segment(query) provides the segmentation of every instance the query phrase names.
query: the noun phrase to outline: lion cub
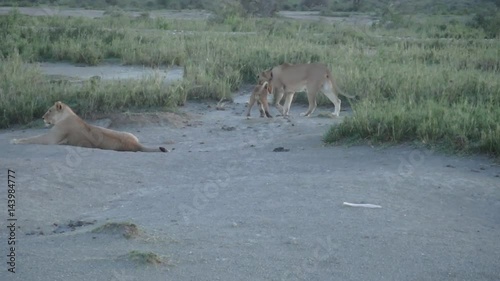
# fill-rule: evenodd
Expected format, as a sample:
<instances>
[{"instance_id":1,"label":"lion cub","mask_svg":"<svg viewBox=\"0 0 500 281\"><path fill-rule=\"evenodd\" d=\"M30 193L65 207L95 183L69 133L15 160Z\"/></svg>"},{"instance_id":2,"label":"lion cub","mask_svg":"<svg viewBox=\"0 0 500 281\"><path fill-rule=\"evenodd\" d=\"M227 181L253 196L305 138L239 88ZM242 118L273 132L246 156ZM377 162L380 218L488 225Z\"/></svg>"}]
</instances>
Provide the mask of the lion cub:
<instances>
[{"instance_id":1,"label":"lion cub","mask_svg":"<svg viewBox=\"0 0 500 281\"><path fill-rule=\"evenodd\" d=\"M256 101L257 101L258 105L259 105L260 117L265 117L272 118L271 114L269 112L269 107L267 99L267 95L272 93L272 89L267 81L264 82L264 83L256 85L250 97L247 113L247 117L250 117L250 113L253 106Z\"/></svg>"},{"instance_id":2,"label":"lion cub","mask_svg":"<svg viewBox=\"0 0 500 281\"><path fill-rule=\"evenodd\" d=\"M158 147L152 148L141 145L136 136L130 133L116 131L88 124L75 114L69 106L59 101L51 107L48 110L42 117L46 125L53 125L48 133L28 138L18 139L12 139L11 144L20 144L67 145L118 151L125 151L160 152L169 152L163 147Z\"/></svg>"}]
</instances>

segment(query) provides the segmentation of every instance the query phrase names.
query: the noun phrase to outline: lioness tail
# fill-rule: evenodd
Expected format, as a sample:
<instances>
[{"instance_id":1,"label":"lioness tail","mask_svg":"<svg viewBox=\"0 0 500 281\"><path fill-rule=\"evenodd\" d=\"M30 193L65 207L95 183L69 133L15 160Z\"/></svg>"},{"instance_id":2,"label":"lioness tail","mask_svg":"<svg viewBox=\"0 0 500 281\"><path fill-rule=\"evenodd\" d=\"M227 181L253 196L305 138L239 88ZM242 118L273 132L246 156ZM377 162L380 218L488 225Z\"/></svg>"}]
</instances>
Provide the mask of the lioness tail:
<instances>
[{"instance_id":1,"label":"lioness tail","mask_svg":"<svg viewBox=\"0 0 500 281\"><path fill-rule=\"evenodd\" d=\"M169 152L168 149L167 149L163 147L154 148L141 146L141 150L139 151L146 152Z\"/></svg>"},{"instance_id":2,"label":"lioness tail","mask_svg":"<svg viewBox=\"0 0 500 281\"><path fill-rule=\"evenodd\" d=\"M326 76L330 81L335 90L335 91L344 96L352 99L356 99L356 97L351 95L349 95L340 90L340 89L335 82L335 81L331 75L330 71Z\"/></svg>"}]
</instances>

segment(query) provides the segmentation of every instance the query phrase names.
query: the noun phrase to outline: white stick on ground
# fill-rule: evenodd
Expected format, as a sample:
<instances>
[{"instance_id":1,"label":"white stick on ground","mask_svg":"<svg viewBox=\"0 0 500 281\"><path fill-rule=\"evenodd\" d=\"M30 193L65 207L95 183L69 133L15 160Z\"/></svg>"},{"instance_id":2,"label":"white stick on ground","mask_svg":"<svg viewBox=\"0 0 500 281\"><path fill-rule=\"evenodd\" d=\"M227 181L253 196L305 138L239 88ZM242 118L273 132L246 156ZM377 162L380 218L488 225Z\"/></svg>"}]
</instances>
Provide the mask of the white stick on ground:
<instances>
[{"instance_id":1,"label":"white stick on ground","mask_svg":"<svg viewBox=\"0 0 500 281\"><path fill-rule=\"evenodd\" d=\"M343 205L347 206L356 207L373 208L381 208L381 206L380 205L370 204L360 204L344 202L343 201Z\"/></svg>"}]
</instances>

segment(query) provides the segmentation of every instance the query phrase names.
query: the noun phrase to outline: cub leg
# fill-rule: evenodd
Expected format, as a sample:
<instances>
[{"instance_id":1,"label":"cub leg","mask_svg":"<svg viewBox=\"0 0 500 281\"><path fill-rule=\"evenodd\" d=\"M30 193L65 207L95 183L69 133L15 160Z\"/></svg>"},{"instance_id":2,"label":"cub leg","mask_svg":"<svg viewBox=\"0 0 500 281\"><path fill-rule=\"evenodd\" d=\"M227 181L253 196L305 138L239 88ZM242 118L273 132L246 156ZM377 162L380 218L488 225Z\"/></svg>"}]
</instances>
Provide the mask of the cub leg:
<instances>
[{"instance_id":1,"label":"cub leg","mask_svg":"<svg viewBox=\"0 0 500 281\"><path fill-rule=\"evenodd\" d=\"M250 100L248 105L247 114L246 113L247 117L250 117L250 113L253 106L256 100L255 101L255 97L253 93L250 97Z\"/></svg>"},{"instance_id":2,"label":"cub leg","mask_svg":"<svg viewBox=\"0 0 500 281\"><path fill-rule=\"evenodd\" d=\"M257 102L259 106L260 117L265 117L265 111L263 103L260 100L258 101Z\"/></svg>"},{"instance_id":3,"label":"cub leg","mask_svg":"<svg viewBox=\"0 0 500 281\"><path fill-rule=\"evenodd\" d=\"M267 95L269 95L265 92L266 93L261 93L259 97L261 106L261 113L262 117L265 117L272 118L271 114L269 112L269 105L267 99Z\"/></svg>"}]
</instances>

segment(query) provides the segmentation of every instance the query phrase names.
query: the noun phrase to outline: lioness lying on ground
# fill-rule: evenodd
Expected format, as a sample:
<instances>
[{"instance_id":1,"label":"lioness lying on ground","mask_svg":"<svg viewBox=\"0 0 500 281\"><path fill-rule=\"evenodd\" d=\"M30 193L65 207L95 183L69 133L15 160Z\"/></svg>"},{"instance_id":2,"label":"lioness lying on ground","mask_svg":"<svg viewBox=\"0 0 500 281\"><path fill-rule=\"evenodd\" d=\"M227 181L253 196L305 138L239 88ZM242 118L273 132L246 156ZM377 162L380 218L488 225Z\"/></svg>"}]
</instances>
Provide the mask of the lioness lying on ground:
<instances>
[{"instance_id":1,"label":"lioness lying on ground","mask_svg":"<svg viewBox=\"0 0 500 281\"><path fill-rule=\"evenodd\" d=\"M265 117L272 118L271 114L269 112L269 107L267 99L267 95L272 93L271 92L270 87L268 82L266 81L265 81L261 84L263 85L259 84L255 86L250 98L249 105L248 103L247 117L250 117L250 113L253 106L256 101L257 101L258 105L259 105L260 117Z\"/></svg>"},{"instance_id":2,"label":"lioness lying on ground","mask_svg":"<svg viewBox=\"0 0 500 281\"><path fill-rule=\"evenodd\" d=\"M336 93L337 92L349 98L355 98L341 92L338 88L332 76L330 71L326 65L321 63L299 64L292 65L292 64L285 63L262 72L257 77L260 83L264 81L268 81L273 89L275 87L275 106L281 112L283 116L288 116L292 100L295 92L306 91L309 104L308 110L300 115L303 116L310 116L317 106L316 97L318 92L322 90L323 92L335 106L334 116L339 116L341 106L341 102ZM279 103L285 94L285 100L284 107Z\"/></svg>"},{"instance_id":3,"label":"lioness lying on ground","mask_svg":"<svg viewBox=\"0 0 500 281\"><path fill-rule=\"evenodd\" d=\"M109 150L123 151L162 152L169 152L164 147L150 148L142 146L135 135L125 132L120 132L88 124L73 112L71 108L62 102L58 101L42 116L46 125L54 125L47 134L21 139L13 139L10 143L17 144L21 144L68 145L92 148L97 148Z\"/></svg>"}]
</instances>

